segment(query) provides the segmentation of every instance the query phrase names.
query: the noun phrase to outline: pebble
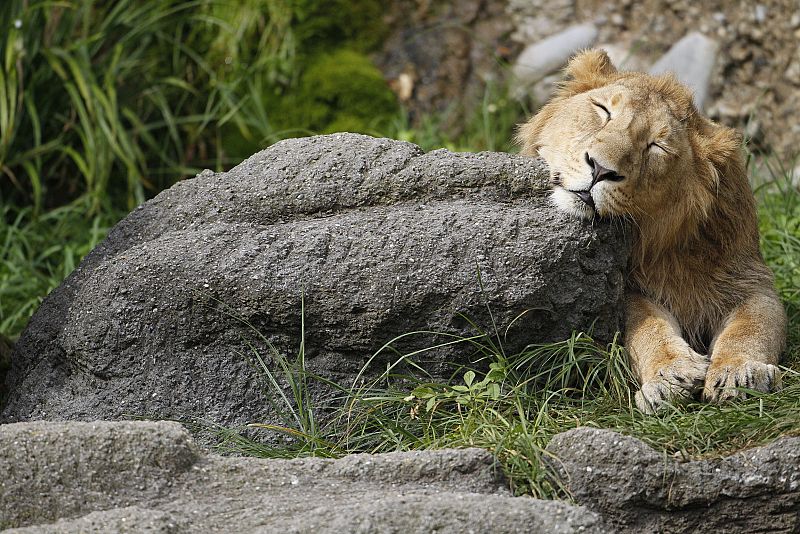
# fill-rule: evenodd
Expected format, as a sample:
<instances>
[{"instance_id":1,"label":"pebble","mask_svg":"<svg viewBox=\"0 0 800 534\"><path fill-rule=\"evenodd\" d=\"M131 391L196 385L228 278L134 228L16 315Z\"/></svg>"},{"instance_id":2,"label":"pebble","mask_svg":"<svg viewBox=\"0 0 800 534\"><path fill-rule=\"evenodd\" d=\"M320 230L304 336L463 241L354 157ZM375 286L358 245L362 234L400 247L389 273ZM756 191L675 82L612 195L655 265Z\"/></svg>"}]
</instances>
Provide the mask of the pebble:
<instances>
[{"instance_id":1,"label":"pebble","mask_svg":"<svg viewBox=\"0 0 800 534\"><path fill-rule=\"evenodd\" d=\"M757 4L754 9L754 17L756 22L760 24L766 20L767 10L766 6L762 4Z\"/></svg>"}]
</instances>

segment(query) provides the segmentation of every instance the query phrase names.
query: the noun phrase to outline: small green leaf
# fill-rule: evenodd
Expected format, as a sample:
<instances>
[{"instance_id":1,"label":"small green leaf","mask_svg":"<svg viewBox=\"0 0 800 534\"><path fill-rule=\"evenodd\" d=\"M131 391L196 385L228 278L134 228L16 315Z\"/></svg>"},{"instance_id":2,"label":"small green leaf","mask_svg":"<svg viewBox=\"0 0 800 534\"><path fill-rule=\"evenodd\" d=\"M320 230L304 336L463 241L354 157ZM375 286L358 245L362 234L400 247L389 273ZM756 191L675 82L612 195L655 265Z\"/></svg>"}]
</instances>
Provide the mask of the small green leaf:
<instances>
[{"instance_id":1,"label":"small green leaf","mask_svg":"<svg viewBox=\"0 0 800 534\"><path fill-rule=\"evenodd\" d=\"M423 386L419 386L412 391L411 395L419 399L425 399L430 398L435 396L435 391L431 387Z\"/></svg>"},{"instance_id":2,"label":"small green leaf","mask_svg":"<svg viewBox=\"0 0 800 534\"><path fill-rule=\"evenodd\" d=\"M466 386L471 386L475 378L475 374L474 372L470 370L465 373L464 378L464 382L468 385Z\"/></svg>"},{"instance_id":3,"label":"small green leaf","mask_svg":"<svg viewBox=\"0 0 800 534\"><path fill-rule=\"evenodd\" d=\"M433 409L435 406L436 402L437 402L435 397L431 397L427 402L425 406L425 411L429 413L434 410Z\"/></svg>"}]
</instances>

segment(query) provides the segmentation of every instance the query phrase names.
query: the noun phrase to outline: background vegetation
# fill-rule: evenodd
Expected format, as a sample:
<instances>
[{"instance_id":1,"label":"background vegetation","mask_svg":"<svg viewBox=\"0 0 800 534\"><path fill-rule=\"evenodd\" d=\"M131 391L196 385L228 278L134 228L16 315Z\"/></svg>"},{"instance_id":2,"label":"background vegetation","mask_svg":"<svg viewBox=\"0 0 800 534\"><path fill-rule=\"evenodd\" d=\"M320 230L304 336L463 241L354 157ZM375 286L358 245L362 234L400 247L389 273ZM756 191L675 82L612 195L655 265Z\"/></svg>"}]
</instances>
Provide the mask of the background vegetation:
<instances>
[{"instance_id":1,"label":"background vegetation","mask_svg":"<svg viewBox=\"0 0 800 534\"><path fill-rule=\"evenodd\" d=\"M381 0L46 0L5 0L0 7L0 179L0 334L16 337L40 302L128 210L180 179L206 168L223 170L281 138L343 130L400 138L431 148L510 150L511 128L525 113L524 105L507 98L503 87L487 87L485 100L457 139L446 136L434 116L412 126L369 57L388 31L382 21ZM224 448L264 455L338 455L350 452L475 445L496 451L517 490L544 496L558 495L561 490L546 468L544 447L552 434L579 425L596 425L635 434L671 454L704 455L732 450L800 429L800 379L787 367L783 393L753 396L740 405L678 407L658 417L643 417L631 406L629 377L620 345L597 347L585 333L557 345L531 348L520 355L504 355L491 331L468 340L451 340L483 355L487 368L455 370L452 382L434 383L421 376L386 376L361 388L338 384L346 408L326 426L317 422L302 389L306 380L301 353L297 360L272 355L285 364L275 376L263 365L265 387L292 386L281 408L285 422L262 430L292 436L292 445L276 450L250 440L234 430L218 429ZM787 366L796 368L800 362L800 194L785 171L771 170L757 180L763 251L791 317Z\"/></svg>"},{"instance_id":2,"label":"background vegetation","mask_svg":"<svg viewBox=\"0 0 800 534\"><path fill-rule=\"evenodd\" d=\"M432 116L416 130L409 127L397 100L367 55L386 37L382 0L117 0L7 0L0 3L0 62L0 262L0 333L17 336L42 297L55 287L116 221L141 202L180 179L205 169L224 170L281 138L337 131L352 131L416 141L424 147L503 148L521 109L495 90L487 92L493 112L477 118L460 140L444 138ZM493 127L501 116L502 132Z\"/></svg>"}]
</instances>

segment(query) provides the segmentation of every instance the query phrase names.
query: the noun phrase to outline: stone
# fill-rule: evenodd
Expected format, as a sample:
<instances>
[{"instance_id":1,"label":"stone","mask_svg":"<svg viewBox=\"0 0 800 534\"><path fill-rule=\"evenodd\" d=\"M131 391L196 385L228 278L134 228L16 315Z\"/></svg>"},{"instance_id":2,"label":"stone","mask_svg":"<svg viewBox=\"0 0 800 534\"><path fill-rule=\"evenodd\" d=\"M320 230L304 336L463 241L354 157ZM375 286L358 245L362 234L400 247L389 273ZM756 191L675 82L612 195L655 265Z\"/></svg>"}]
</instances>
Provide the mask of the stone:
<instances>
[{"instance_id":1,"label":"stone","mask_svg":"<svg viewBox=\"0 0 800 534\"><path fill-rule=\"evenodd\" d=\"M558 33L537 42L526 47L518 57L513 68L514 81L521 87L532 85L546 76L564 66L572 55L584 48L591 46L597 38L598 32L596 27L592 24L581 24L572 26Z\"/></svg>"},{"instance_id":2,"label":"stone","mask_svg":"<svg viewBox=\"0 0 800 534\"><path fill-rule=\"evenodd\" d=\"M37 422L0 425L0 482L0 529L29 524L35 519L44 522L83 514L88 509L105 509L125 502L126 496L119 492L122 487L136 488L142 496L154 497L168 491L174 478L190 470L200 457L199 450L183 427L175 422L135 422L125 423L99 421L88 423L55 423Z\"/></svg>"},{"instance_id":3,"label":"stone","mask_svg":"<svg viewBox=\"0 0 800 534\"><path fill-rule=\"evenodd\" d=\"M683 462L676 461L654 450L640 440L611 431L585 427L555 435L546 450L554 456L553 467L559 472L575 502L603 515L611 524L622 532L638 533L643 532L678 533L711 532L741 533L760 532L790 533L800 531L800 436L779 439L768 445L743 451L724 458Z\"/></svg>"},{"instance_id":4,"label":"stone","mask_svg":"<svg viewBox=\"0 0 800 534\"><path fill-rule=\"evenodd\" d=\"M293 460L219 457L199 454L188 433L174 422L32 423L0 425L0 444L5 452L0 461L0 528L19 533L106 532L223 532L305 532L458 533L462 532L603 533L609 530L599 515L571 504L512 496L492 454L482 449L443 450L348 456L338 460L311 458Z\"/></svg>"},{"instance_id":5,"label":"stone","mask_svg":"<svg viewBox=\"0 0 800 534\"><path fill-rule=\"evenodd\" d=\"M511 39L526 45L537 42L543 38L558 32L576 20L576 0L509 0L505 2L507 16L512 22L515 29Z\"/></svg>"},{"instance_id":6,"label":"stone","mask_svg":"<svg viewBox=\"0 0 800 534\"><path fill-rule=\"evenodd\" d=\"M498 153L454 153L444 150L425 153L410 143L353 134L338 134L281 141L224 174L207 171L181 182L130 213L42 304L17 342L8 377L9 399L0 416L0 423L33 420L89 420L139 417L187 420L229 426L255 422L283 422L269 402L275 396L256 356L285 384L274 351L294 361L301 342L301 324L304 316L304 356L307 370L349 386L375 352L395 337L418 330L475 335L471 320L491 333L493 323L503 332L504 349L513 353L529 344L567 339L573 330L592 331L598 340L610 340L621 326L624 270L629 248L622 227L600 222L579 222L559 213L548 203L548 172L541 160ZM414 360L441 379L478 356L461 345L420 353ZM442 343L442 337L421 334L404 338L394 344L400 354ZM366 374L377 373L399 357L395 352L383 351ZM331 393L321 382L310 380L309 395L322 403ZM325 404L316 404L321 418Z\"/></svg>"},{"instance_id":7,"label":"stone","mask_svg":"<svg viewBox=\"0 0 800 534\"><path fill-rule=\"evenodd\" d=\"M14 345L12 341L4 335L0 334L0 402L1 404L7 393L5 386L5 377L11 365L11 357Z\"/></svg>"},{"instance_id":8,"label":"stone","mask_svg":"<svg viewBox=\"0 0 800 534\"><path fill-rule=\"evenodd\" d=\"M658 60L648 71L652 74L662 74L668 72L674 73L679 81L685 84L693 91L695 104L699 110L703 110L709 93L711 76L713 71L719 46L716 41L698 32L690 32L671 47L669 51Z\"/></svg>"},{"instance_id":9,"label":"stone","mask_svg":"<svg viewBox=\"0 0 800 534\"><path fill-rule=\"evenodd\" d=\"M767 7L762 4L757 4L754 8L754 18L755 22L759 24L763 24L767 17Z\"/></svg>"}]
</instances>

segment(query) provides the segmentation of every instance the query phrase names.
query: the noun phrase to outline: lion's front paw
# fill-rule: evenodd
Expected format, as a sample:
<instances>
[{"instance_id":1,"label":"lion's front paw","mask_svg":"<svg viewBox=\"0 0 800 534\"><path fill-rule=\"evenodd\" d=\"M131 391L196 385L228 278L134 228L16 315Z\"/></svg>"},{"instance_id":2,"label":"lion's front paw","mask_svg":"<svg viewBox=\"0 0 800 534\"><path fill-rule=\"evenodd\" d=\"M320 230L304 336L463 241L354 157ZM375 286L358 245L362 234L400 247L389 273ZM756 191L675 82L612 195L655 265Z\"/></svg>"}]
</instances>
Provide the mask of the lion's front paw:
<instances>
[{"instance_id":1,"label":"lion's front paw","mask_svg":"<svg viewBox=\"0 0 800 534\"><path fill-rule=\"evenodd\" d=\"M689 349L687 354L677 357L670 363L662 367L653 378L642 384L641 389L635 393L635 405L643 412L651 414L667 404L685 400L701 389L705 378L709 363L707 358Z\"/></svg>"},{"instance_id":2,"label":"lion's front paw","mask_svg":"<svg viewBox=\"0 0 800 534\"><path fill-rule=\"evenodd\" d=\"M768 392L781 388L780 372L777 366L753 360L742 359L741 361L712 363L707 373L703 395L704 400L711 402L719 402L737 398L746 398L746 393L736 388L745 388L763 392Z\"/></svg>"}]
</instances>

